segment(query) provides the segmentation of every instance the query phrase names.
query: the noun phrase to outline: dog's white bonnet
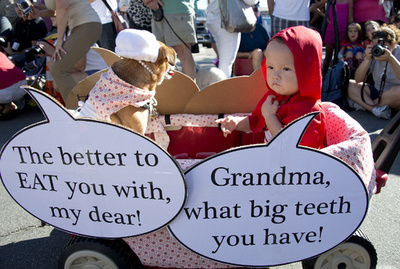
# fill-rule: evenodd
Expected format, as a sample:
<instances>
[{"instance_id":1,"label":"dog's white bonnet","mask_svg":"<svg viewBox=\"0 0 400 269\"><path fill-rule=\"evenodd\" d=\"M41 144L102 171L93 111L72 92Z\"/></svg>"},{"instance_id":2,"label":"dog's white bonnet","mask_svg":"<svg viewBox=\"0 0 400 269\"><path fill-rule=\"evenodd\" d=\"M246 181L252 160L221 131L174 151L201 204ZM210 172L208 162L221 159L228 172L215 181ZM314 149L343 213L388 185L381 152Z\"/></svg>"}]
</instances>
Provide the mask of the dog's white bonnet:
<instances>
[{"instance_id":1,"label":"dog's white bonnet","mask_svg":"<svg viewBox=\"0 0 400 269\"><path fill-rule=\"evenodd\" d=\"M115 52L119 55L123 57L132 59L152 62L156 62L159 52L160 44L156 39L155 35L145 30L125 29L118 34L116 38L116 45Z\"/></svg>"}]
</instances>

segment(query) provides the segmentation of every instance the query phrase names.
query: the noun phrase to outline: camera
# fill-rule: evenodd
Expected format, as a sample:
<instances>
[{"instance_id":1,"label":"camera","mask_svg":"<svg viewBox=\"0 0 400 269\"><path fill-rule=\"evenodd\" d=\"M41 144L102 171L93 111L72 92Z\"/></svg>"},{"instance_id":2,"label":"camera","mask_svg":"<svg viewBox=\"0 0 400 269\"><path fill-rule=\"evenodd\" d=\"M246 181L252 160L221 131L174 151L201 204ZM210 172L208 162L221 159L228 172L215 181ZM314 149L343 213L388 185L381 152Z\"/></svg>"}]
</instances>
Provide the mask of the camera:
<instances>
[{"instance_id":1,"label":"camera","mask_svg":"<svg viewBox=\"0 0 400 269\"><path fill-rule=\"evenodd\" d=\"M37 57L38 59L38 55L45 52L42 47L38 46L40 45L35 45L34 47L30 49L25 52L26 57L26 61L29 62L34 61Z\"/></svg>"},{"instance_id":2,"label":"camera","mask_svg":"<svg viewBox=\"0 0 400 269\"><path fill-rule=\"evenodd\" d=\"M18 0L16 3L18 8L21 10L24 15L25 15L29 14L32 10L32 5L30 1L28 0Z\"/></svg>"},{"instance_id":3,"label":"camera","mask_svg":"<svg viewBox=\"0 0 400 269\"><path fill-rule=\"evenodd\" d=\"M35 45L30 51L34 54L37 54L44 53L44 51L39 45Z\"/></svg>"},{"instance_id":4,"label":"camera","mask_svg":"<svg viewBox=\"0 0 400 269\"><path fill-rule=\"evenodd\" d=\"M385 52L384 48L388 48L387 46L383 45L384 43L383 39L379 39L378 44L373 46L371 50L371 52L374 57L378 57L384 54Z\"/></svg>"},{"instance_id":5,"label":"camera","mask_svg":"<svg viewBox=\"0 0 400 269\"><path fill-rule=\"evenodd\" d=\"M158 22L159 21L160 21L164 18L163 11L162 7L159 4L159 8L156 10L152 10L153 14L153 16L154 20Z\"/></svg>"},{"instance_id":6,"label":"camera","mask_svg":"<svg viewBox=\"0 0 400 269\"><path fill-rule=\"evenodd\" d=\"M385 50L383 49L388 47L387 46L383 46L378 44L379 45L374 45L371 50L371 52L374 57L378 57L384 54Z\"/></svg>"}]
</instances>

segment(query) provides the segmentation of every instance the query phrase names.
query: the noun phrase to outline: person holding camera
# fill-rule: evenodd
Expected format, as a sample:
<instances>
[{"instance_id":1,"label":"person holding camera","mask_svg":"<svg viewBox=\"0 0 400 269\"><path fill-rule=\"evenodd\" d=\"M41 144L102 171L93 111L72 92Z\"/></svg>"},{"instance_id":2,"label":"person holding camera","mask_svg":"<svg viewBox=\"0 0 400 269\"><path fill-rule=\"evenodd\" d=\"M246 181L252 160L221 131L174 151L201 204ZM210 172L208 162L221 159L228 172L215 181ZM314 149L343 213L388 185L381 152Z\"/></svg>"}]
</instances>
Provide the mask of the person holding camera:
<instances>
[{"instance_id":1,"label":"person holding camera","mask_svg":"<svg viewBox=\"0 0 400 269\"><path fill-rule=\"evenodd\" d=\"M24 67L27 60L26 52L34 46L37 42L39 40L45 37L48 31L47 27L43 19L39 17L34 19L31 19L27 17L30 10L25 7L21 2L27 3L23 1L17 1L14 5L15 10L18 16L18 19L15 26L13 30L13 36L11 41L5 49L6 53L10 56L11 61L20 68Z\"/></svg>"},{"instance_id":2,"label":"person holding camera","mask_svg":"<svg viewBox=\"0 0 400 269\"><path fill-rule=\"evenodd\" d=\"M391 110L400 110L400 49L398 44L398 40L400 36L399 30L390 25L381 28L373 33L372 38L372 43L366 47L365 52L366 56L364 60L357 69L355 75L355 80L350 80L348 91L348 96L350 100L354 102L353 108L369 110L373 115L383 119L391 119ZM372 74L374 85L365 82L370 73Z\"/></svg>"}]
</instances>

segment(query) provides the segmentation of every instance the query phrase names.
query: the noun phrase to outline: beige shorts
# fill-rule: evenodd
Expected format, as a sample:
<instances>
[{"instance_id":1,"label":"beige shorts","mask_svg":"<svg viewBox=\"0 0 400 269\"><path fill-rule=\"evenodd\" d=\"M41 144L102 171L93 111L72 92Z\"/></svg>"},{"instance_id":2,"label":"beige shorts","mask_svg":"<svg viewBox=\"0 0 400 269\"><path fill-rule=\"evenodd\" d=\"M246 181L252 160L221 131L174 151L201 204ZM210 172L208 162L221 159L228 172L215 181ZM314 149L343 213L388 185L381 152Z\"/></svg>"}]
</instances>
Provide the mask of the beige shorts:
<instances>
[{"instance_id":1,"label":"beige shorts","mask_svg":"<svg viewBox=\"0 0 400 269\"><path fill-rule=\"evenodd\" d=\"M189 44L193 44L197 43L195 21L195 16L187 14L164 14L164 20L157 22L152 19L152 31L158 40L164 43L168 46L175 46L180 44L184 42Z\"/></svg>"}]
</instances>

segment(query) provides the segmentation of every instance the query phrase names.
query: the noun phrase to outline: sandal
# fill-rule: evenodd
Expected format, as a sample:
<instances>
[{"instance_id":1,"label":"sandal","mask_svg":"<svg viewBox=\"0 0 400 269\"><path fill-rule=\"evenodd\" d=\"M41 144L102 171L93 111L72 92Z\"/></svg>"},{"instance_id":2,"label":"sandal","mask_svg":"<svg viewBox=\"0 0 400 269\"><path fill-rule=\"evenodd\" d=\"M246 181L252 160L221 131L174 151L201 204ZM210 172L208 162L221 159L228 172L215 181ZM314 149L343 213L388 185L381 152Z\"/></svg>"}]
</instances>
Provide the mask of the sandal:
<instances>
[{"instance_id":1,"label":"sandal","mask_svg":"<svg viewBox=\"0 0 400 269\"><path fill-rule=\"evenodd\" d=\"M17 110L18 109L14 109L5 113L4 112L5 108L5 104L0 104L0 121L10 120L11 119L15 117Z\"/></svg>"}]
</instances>

